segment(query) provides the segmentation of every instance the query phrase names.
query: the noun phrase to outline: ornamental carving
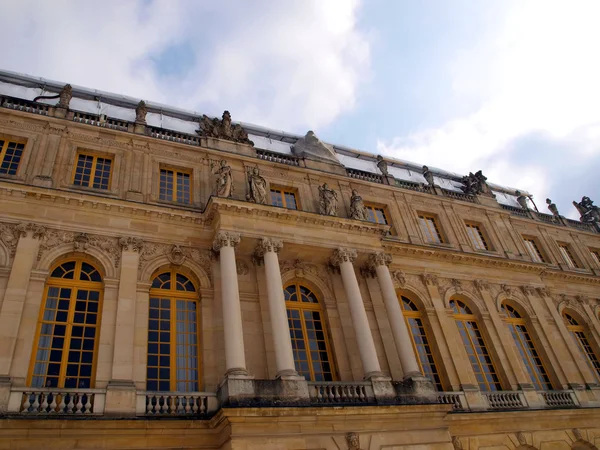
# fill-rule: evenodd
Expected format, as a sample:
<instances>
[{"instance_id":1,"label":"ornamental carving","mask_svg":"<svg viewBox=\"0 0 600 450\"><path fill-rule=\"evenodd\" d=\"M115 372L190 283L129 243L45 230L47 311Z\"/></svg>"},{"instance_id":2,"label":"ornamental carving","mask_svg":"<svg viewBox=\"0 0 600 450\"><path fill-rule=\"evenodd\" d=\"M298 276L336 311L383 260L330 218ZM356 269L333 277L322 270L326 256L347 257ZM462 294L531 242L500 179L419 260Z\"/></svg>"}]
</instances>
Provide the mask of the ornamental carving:
<instances>
[{"instance_id":1,"label":"ornamental carving","mask_svg":"<svg viewBox=\"0 0 600 450\"><path fill-rule=\"evenodd\" d=\"M211 161L211 170L214 175L216 175L215 186L215 195L219 197L229 198L233 196L234 188L232 170L230 166L228 165L226 160L222 160L217 164L213 161Z\"/></svg>"},{"instance_id":2,"label":"ornamental carving","mask_svg":"<svg viewBox=\"0 0 600 450\"><path fill-rule=\"evenodd\" d=\"M0 224L0 241L2 241L9 251L11 256L14 257L20 234L17 230L17 224Z\"/></svg>"},{"instance_id":3,"label":"ornamental carving","mask_svg":"<svg viewBox=\"0 0 600 450\"><path fill-rule=\"evenodd\" d=\"M380 252L376 252L378 253L373 253L368 256L367 266L373 269L379 266L383 265L388 266L392 263L392 259L393 259L391 254Z\"/></svg>"},{"instance_id":4,"label":"ornamental carving","mask_svg":"<svg viewBox=\"0 0 600 450\"><path fill-rule=\"evenodd\" d=\"M360 442L358 434L353 432L350 432L345 435L345 439L347 444L347 449L350 450L362 450L360 446Z\"/></svg>"},{"instance_id":5,"label":"ornamental carving","mask_svg":"<svg viewBox=\"0 0 600 450\"><path fill-rule=\"evenodd\" d=\"M513 294L513 288L510 286L505 284L501 284L503 285L500 285L501 292L508 296L512 296Z\"/></svg>"},{"instance_id":6,"label":"ornamental carving","mask_svg":"<svg viewBox=\"0 0 600 450\"><path fill-rule=\"evenodd\" d=\"M461 441L458 436L453 436L452 439L452 443L454 447L455 450L462 450L464 449Z\"/></svg>"},{"instance_id":7,"label":"ornamental carving","mask_svg":"<svg viewBox=\"0 0 600 450\"><path fill-rule=\"evenodd\" d=\"M66 84L61 91L59 95L59 101L56 106L60 108L64 108L68 110L70 102L73 95L72 92L72 87L70 84Z\"/></svg>"},{"instance_id":8,"label":"ornamental carving","mask_svg":"<svg viewBox=\"0 0 600 450\"><path fill-rule=\"evenodd\" d=\"M258 243L253 255L253 260L254 264L258 265L264 257L264 253L271 252L279 253L283 246L283 241L279 239L269 238L262 238Z\"/></svg>"},{"instance_id":9,"label":"ornamental carving","mask_svg":"<svg viewBox=\"0 0 600 450\"><path fill-rule=\"evenodd\" d=\"M528 444L527 443L525 436L523 432L517 432L516 435L517 441L518 441L520 445L524 446Z\"/></svg>"},{"instance_id":10,"label":"ornamental carving","mask_svg":"<svg viewBox=\"0 0 600 450\"><path fill-rule=\"evenodd\" d=\"M388 164L383 158L381 155L377 155L376 160L377 158L377 166L378 168L385 177L389 176L388 165Z\"/></svg>"},{"instance_id":11,"label":"ornamental carving","mask_svg":"<svg viewBox=\"0 0 600 450\"><path fill-rule=\"evenodd\" d=\"M461 281L453 278L453 279L450 280L450 285L457 291L461 290L462 286Z\"/></svg>"},{"instance_id":12,"label":"ornamental carving","mask_svg":"<svg viewBox=\"0 0 600 450\"><path fill-rule=\"evenodd\" d=\"M434 187L434 178L433 173L429 170L428 166L424 165L422 168L422 174L425 179L430 187Z\"/></svg>"},{"instance_id":13,"label":"ornamental carving","mask_svg":"<svg viewBox=\"0 0 600 450\"><path fill-rule=\"evenodd\" d=\"M330 279L326 275L327 272L324 266L304 262L298 259L294 260L289 260L279 261L280 270L282 275L293 270L296 277L305 277L309 274L318 278L328 286L330 286Z\"/></svg>"},{"instance_id":14,"label":"ornamental carving","mask_svg":"<svg viewBox=\"0 0 600 450\"><path fill-rule=\"evenodd\" d=\"M573 204L579 213L580 215L580 221L586 223L600 223L600 208L594 205L592 200L588 197L584 196L580 202L573 201Z\"/></svg>"},{"instance_id":15,"label":"ornamental carving","mask_svg":"<svg viewBox=\"0 0 600 450\"><path fill-rule=\"evenodd\" d=\"M48 230L42 237L37 257L37 261L41 260L44 254L51 249L64 244L72 244L74 252L85 252L91 247L97 248L108 255L113 261L115 267L119 267L121 259L121 246L117 238L99 236L86 233L76 233L67 231L53 230Z\"/></svg>"},{"instance_id":16,"label":"ornamental carving","mask_svg":"<svg viewBox=\"0 0 600 450\"><path fill-rule=\"evenodd\" d=\"M317 137L313 131L309 130L303 138L298 139L292 148L292 153L297 157L323 161L339 165L340 163L337 158L332 146L323 142Z\"/></svg>"},{"instance_id":17,"label":"ornamental carving","mask_svg":"<svg viewBox=\"0 0 600 450\"><path fill-rule=\"evenodd\" d=\"M480 291L487 290L489 290L490 287L488 282L483 280L478 279L473 281L473 283L476 289Z\"/></svg>"},{"instance_id":18,"label":"ornamental carving","mask_svg":"<svg viewBox=\"0 0 600 450\"><path fill-rule=\"evenodd\" d=\"M405 287L407 282L405 274L400 270L394 270L396 271L391 271L391 273L392 279L396 287L404 288Z\"/></svg>"},{"instance_id":19,"label":"ornamental carving","mask_svg":"<svg viewBox=\"0 0 600 450\"><path fill-rule=\"evenodd\" d=\"M352 190L351 202L350 211L350 218L352 219L365 221L368 220L367 211L362 198L357 192L356 190Z\"/></svg>"},{"instance_id":20,"label":"ornamental carving","mask_svg":"<svg viewBox=\"0 0 600 450\"><path fill-rule=\"evenodd\" d=\"M537 290L540 296L544 297L549 295L547 288L543 287L538 287Z\"/></svg>"},{"instance_id":21,"label":"ornamental carving","mask_svg":"<svg viewBox=\"0 0 600 450\"><path fill-rule=\"evenodd\" d=\"M232 124L230 111L224 111L221 121L217 118L210 118L204 114L199 120L199 129L196 131L199 136L206 137L216 138L247 144L253 146L255 145L248 137L248 133L238 124Z\"/></svg>"},{"instance_id":22,"label":"ornamental carving","mask_svg":"<svg viewBox=\"0 0 600 450\"><path fill-rule=\"evenodd\" d=\"M210 251L176 245L149 243L145 243L139 258L139 265L140 273L147 266L149 262L163 256L165 256L170 263L176 266L180 266L184 264L186 260L190 259L199 265L204 271L208 277L212 280L212 267Z\"/></svg>"},{"instance_id":23,"label":"ornamental carving","mask_svg":"<svg viewBox=\"0 0 600 450\"><path fill-rule=\"evenodd\" d=\"M238 275L245 275L249 273L249 266L244 260L238 259L236 261L236 271Z\"/></svg>"},{"instance_id":24,"label":"ornamental carving","mask_svg":"<svg viewBox=\"0 0 600 450\"><path fill-rule=\"evenodd\" d=\"M146 124L146 116L148 111L147 108L146 104L142 99L138 104L136 108L136 117L135 122L139 124Z\"/></svg>"},{"instance_id":25,"label":"ornamental carving","mask_svg":"<svg viewBox=\"0 0 600 450\"><path fill-rule=\"evenodd\" d=\"M328 187L327 183L325 183L321 186L319 186L319 213L323 215L332 216L337 216L338 204L338 196L337 192L332 189Z\"/></svg>"},{"instance_id":26,"label":"ornamental carving","mask_svg":"<svg viewBox=\"0 0 600 450\"><path fill-rule=\"evenodd\" d=\"M241 239L239 233L222 231L218 231L216 235L212 247L215 252L218 252L223 247L229 246L235 248L239 244Z\"/></svg>"},{"instance_id":27,"label":"ornamental carving","mask_svg":"<svg viewBox=\"0 0 600 450\"><path fill-rule=\"evenodd\" d=\"M144 243L142 239L135 237L128 237L124 236L124 237L119 238L119 244L122 250L131 251L135 252L140 253L143 247Z\"/></svg>"},{"instance_id":28,"label":"ornamental carving","mask_svg":"<svg viewBox=\"0 0 600 450\"><path fill-rule=\"evenodd\" d=\"M261 175L258 167L253 168L247 168L248 192L246 196L246 199L251 202L259 204L267 204L268 192L266 179Z\"/></svg>"},{"instance_id":29,"label":"ornamental carving","mask_svg":"<svg viewBox=\"0 0 600 450\"><path fill-rule=\"evenodd\" d=\"M528 296L533 296L535 293L535 288L532 286L527 285L523 285L522 287L521 285L521 289L524 294Z\"/></svg>"},{"instance_id":30,"label":"ornamental carving","mask_svg":"<svg viewBox=\"0 0 600 450\"><path fill-rule=\"evenodd\" d=\"M436 275L432 274L424 274L421 276L422 280L422 281L425 286L438 286L438 279Z\"/></svg>"},{"instance_id":31,"label":"ornamental carving","mask_svg":"<svg viewBox=\"0 0 600 450\"><path fill-rule=\"evenodd\" d=\"M468 176L464 176L460 181L464 184L461 188L465 194L470 195L484 195L492 197L495 197L491 190L487 184L487 178L483 175L481 169L474 174L470 172Z\"/></svg>"},{"instance_id":32,"label":"ornamental carving","mask_svg":"<svg viewBox=\"0 0 600 450\"><path fill-rule=\"evenodd\" d=\"M339 248L335 250L333 255L330 260L331 264L336 267L341 265L343 263L348 262L352 263L356 260L357 256L356 250L347 248Z\"/></svg>"},{"instance_id":33,"label":"ornamental carving","mask_svg":"<svg viewBox=\"0 0 600 450\"><path fill-rule=\"evenodd\" d=\"M185 261L188 255L187 254L188 252L178 245L173 245L170 250L166 254L167 258L172 265L181 266Z\"/></svg>"}]
</instances>

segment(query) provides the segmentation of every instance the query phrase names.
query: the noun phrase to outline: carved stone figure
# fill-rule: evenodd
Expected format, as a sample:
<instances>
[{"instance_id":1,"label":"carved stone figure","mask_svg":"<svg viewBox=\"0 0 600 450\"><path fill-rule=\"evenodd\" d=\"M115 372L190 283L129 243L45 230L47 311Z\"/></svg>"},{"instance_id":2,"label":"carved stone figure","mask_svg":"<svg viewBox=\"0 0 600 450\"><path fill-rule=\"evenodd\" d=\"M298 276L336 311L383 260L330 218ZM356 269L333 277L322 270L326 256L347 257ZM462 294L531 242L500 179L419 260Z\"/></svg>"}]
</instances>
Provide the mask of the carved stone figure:
<instances>
[{"instance_id":1,"label":"carved stone figure","mask_svg":"<svg viewBox=\"0 0 600 450\"><path fill-rule=\"evenodd\" d=\"M227 163L226 160L221 160L218 166L214 165L214 161L211 165L212 172L217 175L216 183L216 187L215 194L219 197L223 197L227 198L232 197L234 190L233 180L231 168Z\"/></svg>"},{"instance_id":2,"label":"carved stone figure","mask_svg":"<svg viewBox=\"0 0 600 450\"><path fill-rule=\"evenodd\" d=\"M470 195L477 195L484 194L482 195L494 196L491 190L487 184L487 178L483 175L481 169L474 174L471 171L468 176L464 176L461 180L464 186L463 185L462 189L464 193Z\"/></svg>"},{"instance_id":3,"label":"carved stone figure","mask_svg":"<svg viewBox=\"0 0 600 450\"><path fill-rule=\"evenodd\" d=\"M328 187L327 183L325 183L321 186L319 186L320 199L319 204L319 210L320 214L324 215L333 216L337 216L338 200L338 196L336 192Z\"/></svg>"},{"instance_id":4,"label":"carved stone figure","mask_svg":"<svg viewBox=\"0 0 600 450\"><path fill-rule=\"evenodd\" d=\"M367 215L367 211L362 199L362 197L358 194L356 190L352 190L351 205L350 217L353 219L358 220L366 221L368 219Z\"/></svg>"},{"instance_id":5,"label":"carved stone figure","mask_svg":"<svg viewBox=\"0 0 600 450\"><path fill-rule=\"evenodd\" d=\"M168 253L167 252L167 257L170 263L177 266L181 266L185 262L187 255L185 251L178 245L173 245Z\"/></svg>"},{"instance_id":6,"label":"carved stone figure","mask_svg":"<svg viewBox=\"0 0 600 450\"><path fill-rule=\"evenodd\" d=\"M56 107L68 109L69 107L70 101L72 97L72 88L70 84L66 84L61 91L59 95L59 101Z\"/></svg>"},{"instance_id":7,"label":"carved stone figure","mask_svg":"<svg viewBox=\"0 0 600 450\"><path fill-rule=\"evenodd\" d=\"M142 124L146 124L146 119L147 109L146 104L142 99L138 104L136 108L136 117L135 122L138 123Z\"/></svg>"},{"instance_id":8,"label":"carved stone figure","mask_svg":"<svg viewBox=\"0 0 600 450\"><path fill-rule=\"evenodd\" d=\"M433 187L434 185L434 179L433 174L429 171L428 166L424 165L422 169L422 173L429 186Z\"/></svg>"},{"instance_id":9,"label":"carved stone figure","mask_svg":"<svg viewBox=\"0 0 600 450\"><path fill-rule=\"evenodd\" d=\"M304 158L323 161L340 165L332 146L323 142L317 137L313 131L309 130L304 137L299 139L292 148L292 153L296 156Z\"/></svg>"},{"instance_id":10,"label":"carved stone figure","mask_svg":"<svg viewBox=\"0 0 600 450\"><path fill-rule=\"evenodd\" d=\"M381 172L384 176L389 176L388 167L388 165L381 155L377 155L377 166Z\"/></svg>"},{"instance_id":11,"label":"carved stone figure","mask_svg":"<svg viewBox=\"0 0 600 450\"><path fill-rule=\"evenodd\" d=\"M455 436L453 436L452 439L452 443L455 449L456 450L463 450L464 447L463 446L461 441L459 437Z\"/></svg>"},{"instance_id":12,"label":"carved stone figure","mask_svg":"<svg viewBox=\"0 0 600 450\"><path fill-rule=\"evenodd\" d=\"M204 114L199 120L200 128L196 131L200 136L209 137L233 141L248 144L252 146L255 144L248 138L247 132L238 124L232 124L231 119L231 115L228 111L224 111L221 121L217 118L210 118Z\"/></svg>"},{"instance_id":13,"label":"carved stone figure","mask_svg":"<svg viewBox=\"0 0 600 450\"><path fill-rule=\"evenodd\" d=\"M348 447L348 450L363 450L360 448L359 435L353 432L350 432L345 435L346 442Z\"/></svg>"},{"instance_id":14,"label":"carved stone figure","mask_svg":"<svg viewBox=\"0 0 600 450\"><path fill-rule=\"evenodd\" d=\"M515 194L517 197L517 201L523 209L528 210L527 197L522 194L518 189L515 193Z\"/></svg>"},{"instance_id":15,"label":"carved stone figure","mask_svg":"<svg viewBox=\"0 0 600 450\"><path fill-rule=\"evenodd\" d=\"M253 168L248 170L247 174L248 184L248 189L247 200L255 203L262 204L267 204L267 200L268 196L267 191L267 183L264 177L261 176L258 167Z\"/></svg>"},{"instance_id":16,"label":"carved stone figure","mask_svg":"<svg viewBox=\"0 0 600 450\"><path fill-rule=\"evenodd\" d=\"M519 431L516 434L517 439L520 445L524 446L527 445L526 437L525 437L524 433L523 433Z\"/></svg>"},{"instance_id":17,"label":"carved stone figure","mask_svg":"<svg viewBox=\"0 0 600 450\"><path fill-rule=\"evenodd\" d=\"M589 223L600 222L600 208L594 205L592 200L588 197L584 196L580 202L573 201L573 204L576 208L580 214L580 221Z\"/></svg>"},{"instance_id":18,"label":"carved stone figure","mask_svg":"<svg viewBox=\"0 0 600 450\"><path fill-rule=\"evenodd\" d=\"M560 217L560 215L556 205L553 203L552 203L551 199L547 198L546 201L548 208L552 213L554 216L559 217Z\"/></svg>"}]
</instances>

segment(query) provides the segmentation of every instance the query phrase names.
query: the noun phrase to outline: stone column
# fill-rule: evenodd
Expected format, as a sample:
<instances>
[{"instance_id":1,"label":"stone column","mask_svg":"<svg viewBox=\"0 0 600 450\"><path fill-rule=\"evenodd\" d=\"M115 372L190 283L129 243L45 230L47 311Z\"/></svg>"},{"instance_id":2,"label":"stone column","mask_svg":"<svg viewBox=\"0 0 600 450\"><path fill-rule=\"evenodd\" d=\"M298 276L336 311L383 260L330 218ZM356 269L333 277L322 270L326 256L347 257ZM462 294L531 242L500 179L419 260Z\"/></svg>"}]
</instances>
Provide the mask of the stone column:
<instances>
[{"instance_id":1,"label":"stone column","mask_svg":"<svg viewBox=\"0 0 600 450\"><path fill-rule=\"evenodd\" d=\"M361 358L365 379L382 376L374 342L371 332L370 327L354 269L352 262L357 258L356 250L344 248L340 248L335 250L334 254L331 260L332 265L339 266L343 284L350 308L350 312L356 336L359 352Z\"/></svg>"},{"instance_id":2,"label":"stone column","mask_svg":"<svg viewBox=\"0 0 600 450\"><path fill-rule=\"evenodd\" d=\"M220 253L220 270L223 316L226 370L226 375L248 375L246 368L241 309L234 248L240 243L240 233L218 231L213 244L213 250Z\"/></svg>"},{"instance_id":3,"label":"stone column","mask_svg":"<svg viewBox=\"0 0 600 450\"><path fill-rule=\"evenodd\" d=\"M14 257L0 312L0 412L7 410L11 384L10 373L15 351L18 333L29 284L30 276L36 260L41 239L45 233L45 228L39 225L22 223L10 227L16 243L14 247Z\"/></svg>"},{"instance_id":4,"label":"stone column","mask_svg":"<svg viewBox=\"0 0 600 450\"><path fill-rule=\"evenodd\" d=\"M265 269L270 318L273 340L277 373L276 378L293 377L299 377L299 374L296 372L285 303L283 292L283 287L279 265L278 254L283 245L282 240L267 238L262 238L256 249L255 254L258 258L263 258Z\"/></svg>"},{"instance_id":5,"label":"stone column","mask_svg":"<svg viewBox=\"0 0 600 450\"><path fill-rule=\"evenodd\" d=\"M111 376L108 386L105 408L106 414L134 415L136 403L136 390L133 377L134 371L134 342L137 292L137 285L139 258L144 242L140 239L133 237L122 237L119 241L122 250L116 319L114 335L114 347Z\"/></svg>"},{"instance_id":6,"label":"stone column","mask_svg":"<svg viewBox=\"0 0 600 450\"><path fill-rule=\"evenodd\" d=\"M388 267L392 260L392 255L383 253L374 253L369 256L368 267L375 271L381 290L388 315L394 340L399 357L405 379L417 376L422 376L413 348L412 342L398 299Z\"/></svg>"}]
</instances>

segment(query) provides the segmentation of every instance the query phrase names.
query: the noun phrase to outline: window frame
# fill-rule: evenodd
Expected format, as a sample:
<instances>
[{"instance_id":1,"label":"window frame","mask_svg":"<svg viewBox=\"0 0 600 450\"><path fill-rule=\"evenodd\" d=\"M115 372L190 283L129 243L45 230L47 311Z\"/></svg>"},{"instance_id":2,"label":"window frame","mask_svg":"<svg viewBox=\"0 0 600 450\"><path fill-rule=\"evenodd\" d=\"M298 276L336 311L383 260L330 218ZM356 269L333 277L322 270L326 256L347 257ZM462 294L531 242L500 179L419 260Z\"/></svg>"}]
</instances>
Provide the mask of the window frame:
<instances>
[{"instance_id":1,"label":"window frame","mask_svg":"<svg viewBox=\"0 0 600 450\"><path fill-rule=\"evenodd\" d=\"M542 248L541 244L538 238L528 235L522 235L523 244L528 254L534 263L548 264L549 260L545 252ZM528 245L529 242L536 251L537 255L540 259L539 261L535 259Z\"/></svg>"},{"instance_id":2,"label":"window frame","mask_svg":"<svg viewBox=\"0 0 600 450\"><path fill-rule=\"evenodd\" d=\"M82 150L76 149L75 155L70 183L74 188L89 189L101 192L112 192L113 173L115 169L115 156L112 154L105 154L86 149ZM88 185L80 184L75 184L75 178L77 174L78 164L80 156L85 156L93 158L92 165L90 172L90 179ZM111 161L109 176L106 188L98 187L93 186L96 171L99 157L100 158Z\"/></svg>"},{"instance_id":3,"label":"window frame","mask_svg":"<svg viewBox=\"0 0 600 450\"><path fill-rule=\"evenodd\" d=\"M466 233L472 248L476 251L489 252L493 252L494 248L492 244L489 236L485 230L484 226L480 223L467 220L464 222L465 224ZM478 242L474 238L471 233L475 233L475 231L480 238L484 248L477 247ZM468 230L476 230L471 232Z\"/></svg>"},{"instance_id":4,"label":"window frame","mask_svg":"<svg viewBox=\"0 0 600 450\"><path fill-rule=\"evenodd\" d=\"M600 269L600 250L593 248L589 248L589 251L593 260Z\"/></svg>"},{"instance_id":5,"label":"window frame","mask_svg":"<svg viewBox=\"0 0 600 450\"><path fill-rule=\"evenodd\" d=\"M565 242L557 242L560 254L564 264L570 269L581 269L582 267L578 259L574 256L574 252L572 247L569 243Z\"/></svg>"},{"instance_id":6,"label":"window frame","mask_svg":"<svg viewBox=\"0 0 600 450\"><path fill-rule=\"evenodd\" d=\"M146 389L150 392L179 392L183 393L196 392L202 392L203 388L203 368L201 356L203 341L202 337L201 304L198 285L186 271L164 268L155 271L151 279L151 286L155 279L161 275L166 273L170 274L171 289L165 289L150 287L148 301L148 313L150 313L150 299L155 298L161 300L167 298L170 302L170 339L169 344L170 348L169 359L170 357L169 391L160 391L160 385L157 385L157 390L148 390L148 370L149 366L148 362L149 356L148 346L150 343L149 335L150 331L150 321L152 318L148 315L148 324L146 336L146 362L145 385ZM177 391L177 385L178 381L177 374L177 300L195 301L196 307L196 355L197 367L196 365L197 378L196 382L198 387L198 391ZM194 292L188 291L178 290L174 287L176 284L176 277L178 274L187 278L194 288ZM160 361L158 361L157 370L161 369ZM158 384L161 378L157 378ZM186 380L183 382L190 382L190 380Z\"/></svg>"},{"instance_id":7,"label":"window frame","mask_svg":"<svg viewBox=\"0 0 600 450\"><path fill-rule=\"evenodd\" d=\"M311 303L303 302L299 299L295 302L284 299L286 310L286 317L290 309L295 309L300 311L300 319L308 365L310 377L309 381L319 381L315 380L314 373L310 351L309 340L305 320L302 313L305 311L318 311L321 316L321 320L323 327L324 339L330 370L332 381L338 381L339 379L333 346L330 333L330 327L325 307L322 300L312 286L303 280L295 280L285 283L283 289L285 299L285 291L293 285L298 296L301 286L306 288L317 298L317 303ZM293 329L289 327L291 340L294 340L291 334ZM294 354L294 363L296 366L296 360ZM290 319L288 315L288 324ZM292 348L294 347L292 341Z\"/></svg>"},{"instance_id":8,"label":"window frame","mask_svg":"<svg viewBox=\"0 0 600 450\"><path fill-rule=\"evenodd\" d=\"M578 315L567 309L563 309L561 316L567 329L576 342L577 347L584 358L587 365L598 380L600 381L600 354L595 342L591 338L588 328L583 320ZM569 323L567 315L577 322L577 325ZM589 349L589 352L582 341L584 339Z\"/></svg>"},{"instance_id":9,"label":"window frame","mask_svg":"<svg viewBox=\"0 0 600 450\"><path fill-rule=\"evenodd\" d=\"M417 217L420 231L426 244L435 245L448 245L449 243L448 239L444 232L438 215L430 213L422 212L417 212ZM431 220L433 224L433 228L438 236L439 242L437 241L427 239L428 234L431 234L431 227L427 225L428 233L425 232L423 228L423 224L422 220Z\"/></svg>"},{"instance_id":10,"label":"window frame","mask_svg":"<svg viewBox=\"0 0 600 450\"><path fill-rule=\"evenodd\" d=\"M157 197L159 202L163 202L190 207L194 206L194 198L193 194L194 188L194 184L193 169L173 166L165 164L160 164L158 172L158 188ZM189 194L189 202L181 202L177 200L177 174L179 173L184 174L189 176L189 185L190 189ZM161 189L161 179L163 170L173 172L173 193L171 199L163 199Z\"/></svg>"},{"instance_id":11,"label":"window frame","mask_svg":"<svg viewBox=\"0 0 600 450\"><path fill-rule=\"evenodd\" d=\"M368 222L377 224L384 225L392 226L389 215L388 210L386 206L375 203L369 202L363 202L367 212L367 220ZM368 218L369 216L369 212L372 212L374 218L377 219L377 215L375 214L375 210L380 210L385 220L384 222L380 222L376 220L372 221Z\"/></svg>"},{"instance_id":12,"label":"window frame","mask_svg":"<svg viewBox=\"0 0 600 450\"><path fill-rule=\"evenodd\" d=\"M44 285L43 297L40 306L27 377L27 386L33 388L32 383L34 375L35 366L38 361L36 356L39 350L41 330L44 324L50 322L44 319L49 290L53 287L72 289L65 327L63 353L60 364L57 386L50 389L71 389L63 386L67 378L66 374L73 329L75 325L74 319L77 300L76 295L79 290L97 291L99 294L96 318L93 353L91 365L90 384L89 388L81 388L77 387L72 389L94 389L95 386L102 326L103 301L105 292L104 275L96 263L84 257L72 257L62 259L54 264L49 271L49 275ZM59 278L50 276L57 268L69 262L76 262L73 271L81 277L82 265L85 263L93 267L101 277L101 281L88 281L79 279ZM37 388L46 388L45 385ZM50 362L50 356L47 362ZM52 322L56 324L56 320Z\"/></svg>"},{"instance_id":13,"label":"window frame","mask_svg":"<svg viewBox=\"0 0 600 450\"><path fill-rule=\"evenodd\" d=\"M13 143L17 145L22 145L23 149L21 150L21 154L17 168L14 174L6 173L0 173L0 177L19 178L22 168L26 163L26 154L28 139L21 137L13 136L4 134L0 134L0 140L5 142L0 148L0 168L4 161L9 144Z\"/></svg>"},{"instance_id":14,"label":"window frame","mask_svg":"<svg viewBox=\"0 0 600 450\"><path fill-rule=\"evenodd\" d=\"M301 206L297 189L295 188L278 185L269 185L269 205L274 207L283 208L291 210L301 210ZM283 206L273 204L272 194L274 192L280 193L282 200ZM293 196L296 204L296 208L290 208L287 206L287 202L285 194L288 194Z\"/></svg>"}]
</instances>

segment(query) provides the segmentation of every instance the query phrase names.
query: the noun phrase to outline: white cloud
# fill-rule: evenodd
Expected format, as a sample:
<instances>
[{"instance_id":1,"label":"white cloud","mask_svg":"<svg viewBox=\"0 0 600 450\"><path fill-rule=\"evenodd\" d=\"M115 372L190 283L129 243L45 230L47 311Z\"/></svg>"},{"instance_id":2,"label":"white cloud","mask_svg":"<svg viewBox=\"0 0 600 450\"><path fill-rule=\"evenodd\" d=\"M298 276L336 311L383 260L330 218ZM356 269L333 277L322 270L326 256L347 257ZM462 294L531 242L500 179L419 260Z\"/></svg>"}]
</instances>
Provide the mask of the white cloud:
<instances>
[{"instance_id":1,"label":"white cloud","mask_svg":"<svg viewBox=\"0 0 600 450\"><path fill-rule=\"evenodd\" d=\"M490 180L504 185L521 187L537 195L539 207L555 177L560 175L561 161L546 161L543 152L523 165L502 156L517 139L535 133L571 148L570 153L561 157L565 165L579 158L584 159L600 155L600 59L596 56L600 33L597 20L600 15L600 3L595 0L578 0L567 2L556 0L528 0L514 3L505 22L498 25L498 30L470 49L458 51L453 65L448 68L453 80L454 96L479 99L479 107L469 115L455 118L436 128L421 130L409 135L378 142L378 151L402 158L427 163L434 166L462 173L482 168Z\"/></svg>"},{"instance_id":2,"label":"white cloud","mask_svg":"<svg viewBox=\"0 0 600 450\"><path fill-rule=\"evenodd\" d=\"M41 2L34 0L4 0L2 8L4 17L9 18L0 30L0 39L11 44L0 46L0 60L4 68L85 86L143 98L190 109L211 108L214 114L230 108L234 118L267 126L300 130L324 126L355 105L358 86L369 72L369 42L357 29L356 20L360 0L314 0L298 2L229 2L222 4L192 0L172 0L138 1L105 0L101 4L71 0ZM188 43L192 53L186 73L163 76L151 59L181 43Z\"/></svg>"}]
</instances>

